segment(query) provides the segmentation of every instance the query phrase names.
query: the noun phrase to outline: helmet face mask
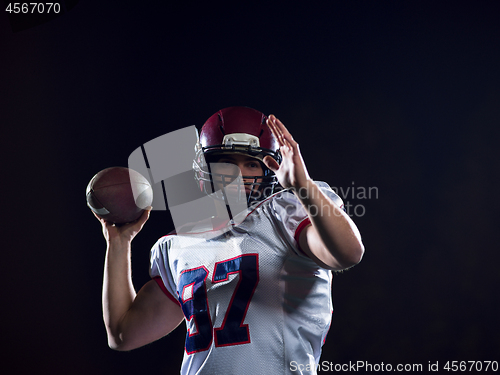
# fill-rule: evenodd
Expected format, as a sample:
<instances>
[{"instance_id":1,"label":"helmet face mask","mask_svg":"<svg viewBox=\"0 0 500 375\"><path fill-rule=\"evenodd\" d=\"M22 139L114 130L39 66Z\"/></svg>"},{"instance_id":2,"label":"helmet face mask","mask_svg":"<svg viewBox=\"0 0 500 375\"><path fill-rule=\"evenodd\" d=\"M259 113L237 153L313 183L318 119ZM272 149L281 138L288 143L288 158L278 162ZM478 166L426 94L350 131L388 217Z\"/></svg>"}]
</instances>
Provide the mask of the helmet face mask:
<instances>
[{"instance_id":1,"label":"helmet face mask","mask_svg":"<svg viewBox=\"0 0 500 375\"><path fill-rule=\"evenodd\" d=\"M195 173L195 178L199 183L205 194L209 195L218 200L228 202L228 191L232 200L236 199L237 202L246 199L248 205L260 201L273 194L275 187L278 182L273 172L261 175L242 175L237 166L233 165L237 170L236 174L219 173L212 171L223 165L228 163L211 162L207 164L207 168L202 168L195 161L194 165Z\"/></svg>"},{"instance_id":2,"label":"helmet face mask","mask_svg":"<svg viewBox=\"0 0 500 375\"><path fill-rule=\"evenodd\" d=\"M278 163L282 162L277 141L272 134L266 123L267 116L258 111L245 107L231 107L219 111L207 120L201 130L198 142L195 147L196 157L193 163L193 168L195 172L195 177L202 191L218 200L228 202L227 192L231 190L231 199L247 199L247 205L260 201L271 195L278 182L273 172L267 168L263 162L264 156L272 156ZM219 158L229 154L237 154L249 156L258 160L264 173L259 176L242 176L238 168L230 173L215 173L214 163L218 163Z\"/></svg>"}]
</instances>

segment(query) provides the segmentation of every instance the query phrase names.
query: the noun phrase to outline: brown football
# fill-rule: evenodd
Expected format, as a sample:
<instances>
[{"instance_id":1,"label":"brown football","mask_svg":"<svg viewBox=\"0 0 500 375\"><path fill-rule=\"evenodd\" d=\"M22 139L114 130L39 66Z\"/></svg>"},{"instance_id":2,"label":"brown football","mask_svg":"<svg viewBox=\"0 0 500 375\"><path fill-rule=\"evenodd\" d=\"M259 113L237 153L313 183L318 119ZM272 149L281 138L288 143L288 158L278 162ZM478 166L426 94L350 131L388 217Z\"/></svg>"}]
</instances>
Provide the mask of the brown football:
<instances>
[{"instance_id":1,"label":"brown football","mask_svg":"<svg viewBox=\"0 0 500 375\"><path fill-rule=\"evenodd\" d=\"M131 169L123 167L111 167L98 172L90 181L86 190L86 194L87 206L100 217L115 224L124 224L134 221L140 217L145 209L152 204L153 198L153 194L151 186L147 179L139 173Z\"/></svg>"}]
</instances>

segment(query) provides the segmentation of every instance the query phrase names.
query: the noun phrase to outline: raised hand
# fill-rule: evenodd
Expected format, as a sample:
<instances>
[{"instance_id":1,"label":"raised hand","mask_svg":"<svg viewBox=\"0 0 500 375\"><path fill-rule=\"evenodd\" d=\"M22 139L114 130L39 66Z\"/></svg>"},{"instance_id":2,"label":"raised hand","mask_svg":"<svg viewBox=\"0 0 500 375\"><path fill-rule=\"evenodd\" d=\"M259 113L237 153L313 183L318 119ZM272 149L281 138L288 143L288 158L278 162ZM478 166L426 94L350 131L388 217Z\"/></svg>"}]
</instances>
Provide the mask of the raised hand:
<instances>
[{"instance_id":1,"label":"raised hand","mask_svg":"<svg viewBox=\"0 0 500 375\"><path fill-rule=\"evenodd\" d=\"M294 139L282 122L273 115L270 115L267 120L267 124L278 141L282 157L282 161L280 165L270 156L266 156L263 160L267 167L275 173L281 185L285 188L291 188L298 189L306 186L307 181L310 180L306 167L300 152L298 143Z\"/></svg>"}]
</instances>

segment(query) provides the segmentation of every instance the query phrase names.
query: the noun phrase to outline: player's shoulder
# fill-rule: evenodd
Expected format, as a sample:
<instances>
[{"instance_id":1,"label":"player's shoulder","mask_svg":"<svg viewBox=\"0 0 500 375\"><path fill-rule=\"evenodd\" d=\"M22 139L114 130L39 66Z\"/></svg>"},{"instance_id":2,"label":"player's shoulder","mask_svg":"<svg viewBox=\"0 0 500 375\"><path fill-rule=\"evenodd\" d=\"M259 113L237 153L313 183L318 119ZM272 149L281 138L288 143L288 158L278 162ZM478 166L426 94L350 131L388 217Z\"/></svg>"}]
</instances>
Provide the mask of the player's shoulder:
<instances>
[{"instance_id":1,"label":"player's shoulder","mask_svg":"<svg viewBox=\"0 0 500 375\"><path fill-rule=\"evenodd\" d=\"M343 208L344 204L342 198L332 189L330 185L325 182L321 181L314 181L324 194L330 198L335 204L341 208Z\"/></svg>"},{"instance_id":2,"label":"player's shoulder","mask_svg":"<svg viewBox=\"0 0 500 375\"><path fill-rule=\"evenodd\" d=\"M153 252L155 249L159 250L167 246L168 248L168 244L178 235L178 230L176 229L171 230L171 231L157 239L157 240L153 246L152 248Z\"/></svg>"}]
</instances>

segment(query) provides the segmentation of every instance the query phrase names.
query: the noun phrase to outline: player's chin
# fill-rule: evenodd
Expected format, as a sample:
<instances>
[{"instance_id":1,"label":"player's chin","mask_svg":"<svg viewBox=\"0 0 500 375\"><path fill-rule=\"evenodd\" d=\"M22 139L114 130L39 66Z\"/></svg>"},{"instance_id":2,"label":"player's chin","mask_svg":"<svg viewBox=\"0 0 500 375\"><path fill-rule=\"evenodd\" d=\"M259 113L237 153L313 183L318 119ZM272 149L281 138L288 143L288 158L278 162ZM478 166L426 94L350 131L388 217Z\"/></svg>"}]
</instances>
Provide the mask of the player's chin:
<instances>
[{"instance_id":1,"label":"player's chin","mask_svg":"<svg viewBox=\"0 0 500 375\"><path fill-rule=\"evenodd\" d=\"M234 200L235 201L239 201L243 199L247 200L251 197L255 197L259 194L258 191L253 191L250 189L234 189L226 188L225 193L226 191L226 196L230 201Z\"/></svg>"}]
</instances>

